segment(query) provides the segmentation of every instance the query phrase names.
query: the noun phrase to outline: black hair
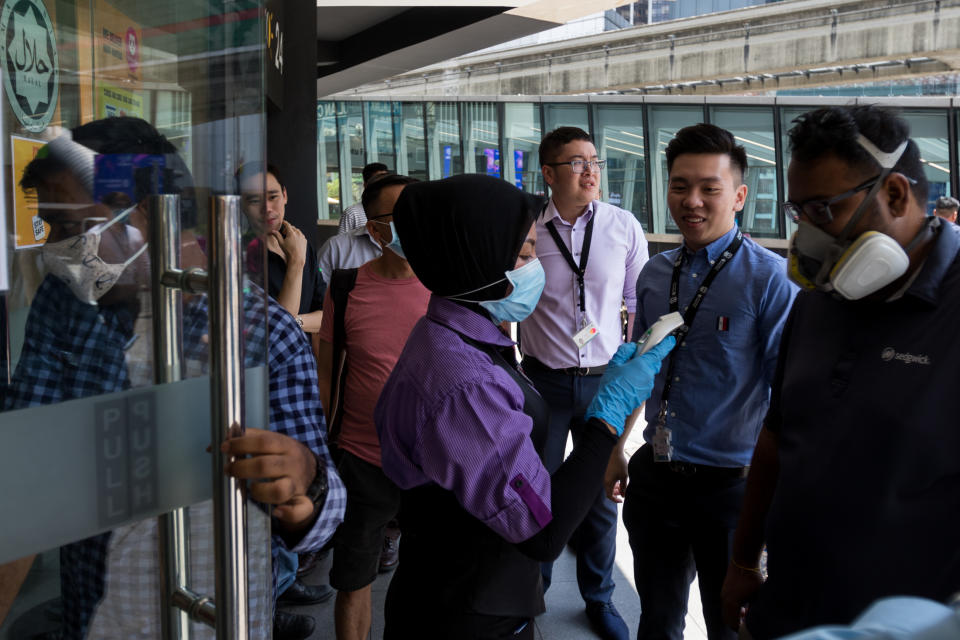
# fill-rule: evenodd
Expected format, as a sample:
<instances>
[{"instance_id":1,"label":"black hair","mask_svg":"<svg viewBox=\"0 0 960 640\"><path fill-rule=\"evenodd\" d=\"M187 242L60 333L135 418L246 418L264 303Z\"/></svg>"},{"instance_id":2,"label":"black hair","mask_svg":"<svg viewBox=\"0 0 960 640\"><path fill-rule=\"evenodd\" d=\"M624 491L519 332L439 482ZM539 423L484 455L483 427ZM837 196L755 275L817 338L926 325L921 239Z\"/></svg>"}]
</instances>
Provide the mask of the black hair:
<instances>
[{"instance_id":1,"label":"black hair","mask_svg":"<svg viewBox=\"0 0 960 640\"><path fill-rule=\"evenodd\" d=\"M801 162L809 163L830 154L835 156L862 174L865 179L878 173L880 168L877 162L857 141L857 133L862 134L883 152L892 152L910 136L909 124L893 110L875 105L828 107L805 113L794 120L795 126L789 130L790 150L793 158ZM922 205L926 203L929 187L923 167L919 149L915 141L909 140L908 145L893 169L915 181L911 189L918 203Z\"/></svg>"},{"instance_id":2,"label":"black hair","mask_svg":"<svg viewBox=\"0 0 960 640\"><path fill-rule=\"evenodd\" d=\"M565 126L553 130L546 135L542 140L539 146L539 161L541 166L551 163L556 161L563 146L573 141L580 140L593 143L593 140L589 133L577 127Z\"/></svg>"},{"instance_id":3,"label":"black hair","mask_svg":"<svg viewBox=\"0 0 960 640\"><path fill-rule=\"evenodd\" d=\"M379 162L373 162L375 163L370 163L364 166L362 170L362 181L366 183L377 173L390 171L386 165Z\"/></svg>"},{"instance_id":4,"label":"black hair","mask_svg":"<svg viewBox=\"0 0 960 640\"><path fill-rule=\"evenodd\" d=\"M274 177L280 186L282 191L286 191L285 183L281 174L277 166L269 163L267 164L257 161L243 163L236 171L236 193L242 193L242 185L244 181L253 176L268 173Z\"/></svg>"},{"instance_id":5,"label":"black hair","mask_svg":"<svg viewBox=\"0 0 960 640\"><path fill-rule=\"evenodd\" d=\"M419 180L415 178L400 174L389 173L377 177L368 183L361 196L361 203L365 211L376 201L383 189L390 186L403 185L419 182Z\"/></svg>"},{"instance_id":6,"label":"black hair","mask_svg":"<svg viewBox=\"0 0 960 640\"><path fill-rule=\"evenodd\" d=\"M738 144L732 133L712 124L701 123L680 129L668 144L665 150L668 173L672 170L672 166L676 158L683 154L720 154L729 156L731 166L739 171L741 182L748 168L746 152L743 146Z\"/></svg>"}]
</instances>

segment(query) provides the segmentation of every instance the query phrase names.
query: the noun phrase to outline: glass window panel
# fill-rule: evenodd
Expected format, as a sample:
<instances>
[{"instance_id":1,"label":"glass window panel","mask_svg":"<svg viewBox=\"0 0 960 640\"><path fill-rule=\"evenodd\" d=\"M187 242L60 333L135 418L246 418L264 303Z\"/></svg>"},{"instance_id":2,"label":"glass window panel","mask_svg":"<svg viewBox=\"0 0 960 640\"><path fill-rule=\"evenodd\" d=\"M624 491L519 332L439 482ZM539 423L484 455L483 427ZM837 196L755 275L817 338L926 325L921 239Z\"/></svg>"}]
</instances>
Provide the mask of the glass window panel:
<instances>
[{"instance_id":1,"label":"glass window panel","mask_svg":"<svg viewBox=\"0 0 960 640\"><path fill-rule=\"evenodd\" d=\"M784 180L784 201L790 198L789 187L786 181L787 171L791 158L788 132L794 125L793 121L801 115L815 109L815 107L781 107L779 111L781 123L781 142L780 151ZM796 229L796 224L790 219L785 217L781 212L780 217L785 233L785 237L790 237Z\"/></svg>"},{"instance_id":2,"label":"glass window panel","mask_svg":"<svg viewBox=\"0 0 960 640\"><path fill-rule=\"evenodd\" d=\"M504 131L505 159L503 166L505 180L528 192L542 194L544 189L538 156L539 143L542 137L540 126L539 111L534 103L505 103Z\"/></svg>"},{"instance_id":3,"label":"glass window panel","mask_svg":"<svg viewBox=\"0 0 960 640\"><path fill-rule=\"evenodd\" d=\"M703 122L703 107L672 104L668 105L649 105L650 147L655 150L656 161L651 165L651 183L653 210L652 233L678 233L679 229L674 225L667 206L666 193L668 174L664 150L677 131L686 126Z\"/></svg>"},{"instance_id":4,"label":"glass window panel","mask_svg":"<svg viewBox=\"0 0 960 640\"><path fill-rule=\"evenodd\" d=\"M429 179L440 179L463 173L463 162L461 154L460 125L458 117L457 103L451 102L431 102L426 104L426 115L427 137L429 148Z\"/></svg>"},{"instance_id":5,"label":"glass window panel","mask_svg":"<svg viewBox=\"0 0 960 640\"><path fill-rule=\"evenodd\" d=\"M548 133L561 126L574 126L589 132L589 118L586 104L543 103L544 112L545 130Z\"/></svg>"},{"instance_id":6,"label":"glass window panel","mask_svg":"<svg viewBox=\"0 0 960 640\"><path fill-rule=\"evenodd\" d=\"M743 231L757 237L780 237L782 217L777 207L778 196L776 170L776 157L773 106L718 106L710 108L710 122L730 131L746 151L748 170L744 179L748 187L748 195L744 208L737 216L737 221Z\"/></svg>"},{"instance_id":7,"label":"glass window panel","mask_svg":"<svg viewBox=\"0 0 960 640\"><path fill-rule=\"evenodd\" d=\"M924 110L903 110L900 115L909 122L911 136L918 145L925 174L929 184L928 198L926 208L928 214L932 214L937 198L951 194L949 146L947 115L946 111Z\"/></svg>"},{"instance_id":8,"label":"glass window panel","mask_svg":"<svg viewBox=\"0 0 960 640\"><path fill-rule=\"evenodd\" d=\"M599 156L608 163L601 175L602 196L605 201L630 211L640 220L645 230L650 231L650 222L646 202L645 158L642 104L630 105L596 105L595 117L597 128L596 139Z\"/></svg>"},{"instance_id":9,"label":"glass window panel","mask_svg":"<svg viewBox=\"0 0 960 640\"><path fill-rule=\"evenodd\" d=\"M464 151L464 173L482 173L496 177L501 177L498 116L498 104L494 102L466 102L461 104L462 124Z\"/></svg>"},{"instance_id":10,"label":"glass window panel","mask_svg":"<svg viewBox=\"0 0 960 640\"><path fill-rule=\"evenodd\" d=\"M396 170L397 164L394 143L394 116L392 103L383 101L364 102L364 108L366 119L366 137L367 163L380 162L384 164L392 171Z\"/></svg>"},{"instance_id":11,"label":"glass window panel","mask_svg":"<svg viewBox=\"0 0 960 640\"><path fill-rule=\"evenodd\" d=\"M339 218L342 213L340 198L340 180L339 159L337 143L336 106L334 102L326 101L320 101L317 108L318 118L317 173L318 197L318 217L323 220Z\"/></svg>"},{"instance_id":12,"label":"glass window panel","mask_svg":"<svg viewBox=\"0 0 960 640\"><path fill-rule=\"evenodd\" d=\"M399 122L400 133L398 137L397 166L397 172L406 175L422 180L427 180L427 150L424 132L424 103L402 103L399 108L400 115Z\"/></svg>"},{"instance_id":13,"label":"glass window panel","mask_svg":"<svg viewBox=\"0 0 960 640\"><path fill-rule=\"evenodd\" d=\"M365 163L362 108L360 102L337 102L338 113L337 118L338 126L340 173L341 187L340 191L341 205L343 209L359 201L362 190L362 169Z\"/></svg>"},{"instance_id":14,"label":"glass window panel","mask_svg":"<svg viewBox=\"0 0 960 640\"><path fill-rule=\"evenodd\" d=\"M17 595L0 629L0 638L28 637L62 630L77 637L159 637L156 514L190 504L210 495L209 415L210 383L204 378L210 361L207 299L185 296L181 308L184 381L154 385L154 361L152 320L156 318L149 255L139 250L174 245L181 269L208 266L199 238L210 238L210 194L236 194L235 173L241 163L266 160L263 13L217 3L186 1L153 3L101 0L82 2L32 0L6 3L2 28L20 33L34 63L4 87L2 137L11 155L3 194L11 209L11 245L5 257L10 283L0 313L12 357L4 361L3 412L0 416L0 480L5 487L29 487L29 491L6 491L0 505L7 517L0 529L0 564L28 553L22 568L34 567ZM39 259L43 243L72 239L102 223L101 257L109 263L130 262L108 290L91 294L56 277L54 258ZM250 424L266 424L266 294L253 285L244 292L244 345L248 368L243 380ZM251 636L269 636L273 601L268 518L252 503L247 507ZM214 592L210 501L190 508L191 587L206 595ZM21 189L18 182L42 145L79 125L88 125L73 138L90 153L71 150L64 165L40 160L30 168L41 189ZM180 231L154 230L148 222L158 214L147 196L178 194ZM254 249L242 261L253 281L262 277L263 254ZM210 637L213 630L191 622L192 638ZM105 580L106 597L98 603L94 586ZM48 158L56 159L63 148L51 144ZM111 538L86 538L112 529ZM120 213L139 203L134 216ZM44 548L63 543L62 553ZM74 185L61 191L46 186Z\"/></svg>"}]
</instances>

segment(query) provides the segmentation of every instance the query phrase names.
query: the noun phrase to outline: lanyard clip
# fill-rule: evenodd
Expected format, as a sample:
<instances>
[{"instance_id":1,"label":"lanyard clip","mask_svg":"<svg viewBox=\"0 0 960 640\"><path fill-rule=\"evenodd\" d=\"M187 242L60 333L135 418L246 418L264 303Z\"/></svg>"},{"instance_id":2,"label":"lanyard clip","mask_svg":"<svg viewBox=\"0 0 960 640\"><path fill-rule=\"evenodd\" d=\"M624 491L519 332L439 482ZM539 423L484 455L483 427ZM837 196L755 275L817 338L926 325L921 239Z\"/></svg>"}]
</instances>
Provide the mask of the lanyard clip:
<instances>
[{"instance_id":1,"label":"lanyard clip","mask_svg":"<svg viewBox=\"0 0 960 640\"><path fill-rule=\"evenodd\" d=\"M660 409L658 415L658 425L665 425L668 401L665 399L661 401Z\"/></svg>"}]
</instances>

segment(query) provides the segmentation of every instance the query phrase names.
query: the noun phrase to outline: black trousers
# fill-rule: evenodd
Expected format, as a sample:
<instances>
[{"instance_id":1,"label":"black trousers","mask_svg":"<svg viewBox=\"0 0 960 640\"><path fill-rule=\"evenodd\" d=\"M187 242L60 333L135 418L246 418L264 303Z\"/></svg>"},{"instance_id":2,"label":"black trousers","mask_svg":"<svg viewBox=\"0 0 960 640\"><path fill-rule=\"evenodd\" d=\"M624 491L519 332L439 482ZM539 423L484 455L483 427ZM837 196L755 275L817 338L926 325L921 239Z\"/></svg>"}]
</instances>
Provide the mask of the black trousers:
<instances>
[{"instance_id":1,"label":"black trousers","mask_svg":"<svg viewBox=\"0 0 960 640\"><path fill-rule=\"evenodd\" d=\"M737 635L722 622L720 592L730 558L733 537L742 504L746 481L735 470L709 469L675 471L666 463L654 463L651 445L645 445L631 459L623 516L634 558L634 573L641 606L638 640L682 640L690 584L698 573L703 612L709 640L736 640Z\"/></svg>"}]
</instances>

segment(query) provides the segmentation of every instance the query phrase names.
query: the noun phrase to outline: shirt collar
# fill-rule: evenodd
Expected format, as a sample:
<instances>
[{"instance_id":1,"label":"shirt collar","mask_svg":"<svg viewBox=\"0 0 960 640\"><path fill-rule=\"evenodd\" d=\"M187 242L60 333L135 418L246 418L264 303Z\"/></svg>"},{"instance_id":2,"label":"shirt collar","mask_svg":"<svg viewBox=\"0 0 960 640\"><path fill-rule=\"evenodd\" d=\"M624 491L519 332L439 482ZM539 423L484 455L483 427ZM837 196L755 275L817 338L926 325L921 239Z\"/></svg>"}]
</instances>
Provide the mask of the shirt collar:
<instances>
[{"instance_id":1,"label":"shirt collar","mask_svg":"<svg viewBox=\"0 0 960 640\"><path fill-rule=\"evenodd\" d=\"M960 227L952 223L946 222L941 222L940 229L934 241L934 245L920 270L919 274L907 290L906 294L926 301L933 305L937 304L940 292L940 286L949 269L954 262L960 249Z\"/></svg>"},{"instance_id":2,"label":"shirt collar","mask_svg":"<svg viewBox=\"0 0 960 640\"><path fill-rule=\"evenodd\" d=\"M364 236L365 236L380 250L380 245L375 241L369 233L367 229L365 223L364 225L348 232L351 235L358 238Z\"/></svg>"},{"instance_id":3,"label":"shirt collar","mask_svg":"<svg viewBox=\"0 0 960 640\"><path fill-rule=\"evenodd\" d=\"M594 216L596 209L597 201L593 201L587 205L586 211L577 220L574 225L571 225L561 217L551 196L543 217L544 224L557 217L560 224L570 226L574 226L582 220L582 224L586 224Z\"/></svg>"},{"instance_id":4,"label":"shirt collar","mask_svg":"<svg viewBox=\"0 0 960 640\"><path fill-rule=\"evenodd\" d=\"M450 329L464 336L483 343L493 344L499 346L514 346L513 341L503 335L495 324L487 318L463 306L442 297L432 294L429 301L426 315L429 319Z\"/></svg>"},{"instance_id":5,"label":"shirt collar","mask_svg":"<svg viewBox=\"0 0 960 640\"><path fill-rule=\"evenodd\" d=\"M706 251L708 260L712 263L717 259L733 240L738 230L738 227L735 223L730 230L722 236L712 242L702 249ZM689 255L694 255L698 252L693 252L686 248L686 243L684 239L684 250Z\"/></svg>"}]
</instances>

